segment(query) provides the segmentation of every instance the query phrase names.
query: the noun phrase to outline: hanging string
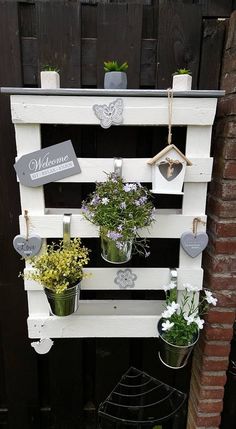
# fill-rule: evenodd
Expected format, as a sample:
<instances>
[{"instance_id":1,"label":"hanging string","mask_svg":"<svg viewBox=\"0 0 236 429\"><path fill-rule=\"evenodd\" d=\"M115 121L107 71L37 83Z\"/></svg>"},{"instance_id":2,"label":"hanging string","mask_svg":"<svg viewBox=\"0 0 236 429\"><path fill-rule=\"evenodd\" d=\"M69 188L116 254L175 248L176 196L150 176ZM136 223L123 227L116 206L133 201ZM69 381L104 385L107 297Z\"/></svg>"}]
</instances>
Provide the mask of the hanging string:
<instances>
[{"instance_id":1,"label":"hanging string","mask_svg":"<svg viewBox=\"0 0 236 429\"><path fill-rule=\"evenodd\" d=\"M28 214L28 210L24 210L24 215L26 226L26 240L28 240L29 236L29 226L30 220Z\"/></svg>"},{"instance_id":2,"label":"hanging string","mask_svg":"<svg viewBox=\"0 0 236 429\"><path fill-rule=\"evenodd\" d=\"M192 231L195 236L197 235L198 224L200 223L204 225L207 223L200 218L194 218L193 220Z\"/></svg>"},{"instance_id":3,"label":"hanging string","mask_svg":"<svg viewBox=\"0 0 236 429\"><path fill-rule=\"evenodd\" d=\"M168 144L169 146L172 142L172 119L173 101L173 90L169 88L167 89L168 99Z\"/></svg>"}]
</instances>

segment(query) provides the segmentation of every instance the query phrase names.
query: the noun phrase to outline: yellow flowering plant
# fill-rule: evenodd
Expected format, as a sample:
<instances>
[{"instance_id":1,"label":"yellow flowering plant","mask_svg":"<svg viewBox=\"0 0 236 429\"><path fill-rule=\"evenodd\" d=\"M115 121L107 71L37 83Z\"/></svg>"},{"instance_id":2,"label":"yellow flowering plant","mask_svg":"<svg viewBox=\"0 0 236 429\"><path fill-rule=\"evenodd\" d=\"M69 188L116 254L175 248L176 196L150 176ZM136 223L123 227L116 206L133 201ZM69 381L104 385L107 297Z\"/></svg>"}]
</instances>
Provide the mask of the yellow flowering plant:
<instances>
[{"instance_id":1,"label":"yellow flowering plant","mask_svg":"<svg viewBox=\"0 0 236 429\"><path fill-rule=\"evenodd\" d=\"M81 241L78 237L70 240L70 243L65 246L62 239L58 245L54 243L46 246L46 252L28 259L34 269L33 271L23 276L38 282L45 288L51 290L57 294L61 293L80 282L83 278L89 276L83 272L83 267L88 264L89 260L88 253L89 255L89 250L85 247L81 245Z\"/></svg>"}]
</instances>

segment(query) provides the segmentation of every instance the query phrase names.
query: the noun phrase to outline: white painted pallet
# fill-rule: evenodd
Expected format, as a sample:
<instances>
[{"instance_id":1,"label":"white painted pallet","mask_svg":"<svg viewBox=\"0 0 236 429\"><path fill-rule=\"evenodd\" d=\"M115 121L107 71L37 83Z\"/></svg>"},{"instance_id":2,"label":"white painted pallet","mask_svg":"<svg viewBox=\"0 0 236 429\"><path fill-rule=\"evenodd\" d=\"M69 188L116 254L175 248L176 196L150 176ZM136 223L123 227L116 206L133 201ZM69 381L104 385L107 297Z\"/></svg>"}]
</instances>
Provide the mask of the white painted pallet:
<instances>
[{"instance_id":1,"label":"white painted pallet","mask_svg":"<svg viewBox=\"0 0 236 429\"><path fill-rule=\"evenodd\" d=\"M79 310L71 316L61 318L50 315L46 298L41 285L25 279L25 287L28 296L29 312L28 325L30 338L105 337L155 337L157 333L156 326L163 307L163 301L147 301L99 300L81 301ZM193 219L199 217L206 222L205 212L207 184L211 179L212 163L210 156L211 130L215 115L217 100L216 96L193 98L187 96L173 99L173 125L187 125L186 155L194 164L186 169L182 210L156 210L156 222L151 228L142 230L140 235L155 238L180 238L181 234L187 230L191 230ZM41 149L40 124L87 124L100 125L91 108L95 104L108 104L120 95L105 96L104 92L99 95L88 95L84 92L66 95L59 91L56 95L50 92L46 95L39 90L33 94L19 94L11 96L12 121L15 125L17 152L17 157ZM45 209L43 187L35 188L26 188L20 184L20 191L22 214L26 208L30 216L30 231L40 234L44 238L61 238L63 234L63 212L71 212L71 235L83 237L99 237L99 230L84 219L79 210ZM155 126L168 124L168 101L166 97L156 97L149 91L147 96L125 96L121 94L124 104L124 125L151 125ZM78 183L107 180L104 172L114 171L114 160L110 158L78 158L82 170L80 174L61 180L61 182ZM134 285L126 290L161 290L170 280L170 270L166 268L141 268L131 268L137 279ZM180 246L178 274L178 293L181 298L183 283L191 282L201 287L203 276L201 265L201 255L194 259L188 256ZM82 281L81 290L106 290L116 291L120 288L115 282L118 270L126 270L126 266L120 267L85 269L92 274L91 278ZM147 158L134 159L123 159L122 175L126 181L135 181L147 183L151 181L151 169L147 164ZM25 234L25 222L23 216L20 216L20 233ZM205 231L205 226L201 224L198 231ZM27 264L26 271L32 270Z\"/></svg>"}]
</instances>

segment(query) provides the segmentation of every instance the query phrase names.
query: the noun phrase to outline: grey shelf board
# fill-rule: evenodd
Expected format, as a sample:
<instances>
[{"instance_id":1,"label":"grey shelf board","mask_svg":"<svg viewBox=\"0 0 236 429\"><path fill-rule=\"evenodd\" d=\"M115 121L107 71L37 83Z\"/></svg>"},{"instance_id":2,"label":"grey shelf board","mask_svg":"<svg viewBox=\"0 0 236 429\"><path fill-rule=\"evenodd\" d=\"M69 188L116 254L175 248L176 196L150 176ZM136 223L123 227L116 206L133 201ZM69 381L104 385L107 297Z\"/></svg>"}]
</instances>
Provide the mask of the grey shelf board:
<instances>
[{"instance_id":1,"label":"grey shelf board","mask_svg":"<svg viewBox=\"0 0 236 429\"><path fill-rule=\"evenodd\" d=\"M99 89L73 88L45 89L39 88L28 88L6 87L2 87L0 90L1 94L24 95L38 95L71 96L106 96L139 97L168 97L168 90L156 90L134 89L118 90L120 89L112 90ZM173 93L174 97L193 98L216 98L221 97L225 95L225 91L219 90L193 90L189 91L174 91Z\"/></svg>"}]
</instances>

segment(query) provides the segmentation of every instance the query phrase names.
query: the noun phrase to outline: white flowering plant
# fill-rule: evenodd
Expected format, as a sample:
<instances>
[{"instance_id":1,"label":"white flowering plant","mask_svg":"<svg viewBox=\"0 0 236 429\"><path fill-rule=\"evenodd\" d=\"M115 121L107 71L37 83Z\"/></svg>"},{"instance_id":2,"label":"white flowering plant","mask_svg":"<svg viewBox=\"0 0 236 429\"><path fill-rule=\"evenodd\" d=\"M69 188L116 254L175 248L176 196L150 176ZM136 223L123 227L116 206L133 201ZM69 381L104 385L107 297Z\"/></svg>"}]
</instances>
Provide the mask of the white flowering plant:
<instances>
[{"instance_id":1,"label":"white flowering plant","mask_svg":"<svg viewBox=\"0 0 236 429\"><path fill-rule=\"evenodd\" d=\"M150 226L155 220L154 213L155 209L150 199L151 193L139 183L125 183L122 178L114 173L107 174L107 181L103 183L96 183L96 189L89 197L88 201L83 201L82 206L82 212L87 220L100 227L100 235L106 237L114 241L115 244L118 249L123 249L124 242L132 240L136 251L147 257L149 254L149 246L145 239L140 239L139 230L141 228Z\"/></svg>"},{"instance_id":2,"label":"white flowering plant","mask_svg":"<svg viewBox=\"0 0 236 429\"><path fill-rule=\"evenodd\" d=\"M198 301L198 294L201 289L188 283L183 284L184 292L178 304L177 299L177 291L175 283L171 283L164 287L166 295L166 307L161 316L163 320L161 325L162 331L161 336L168 342L174 345L181 346L187 346L191 344L196 336L199 330L203 329L204 321L201 317L207 310L210 305L216 306L217 300L212 294L212 292L208 290L203 290L203 293Z\"/></svg>"}]
</instances>

